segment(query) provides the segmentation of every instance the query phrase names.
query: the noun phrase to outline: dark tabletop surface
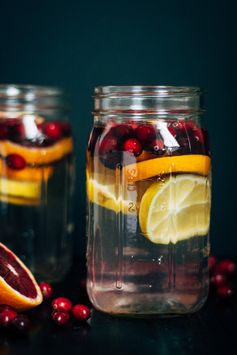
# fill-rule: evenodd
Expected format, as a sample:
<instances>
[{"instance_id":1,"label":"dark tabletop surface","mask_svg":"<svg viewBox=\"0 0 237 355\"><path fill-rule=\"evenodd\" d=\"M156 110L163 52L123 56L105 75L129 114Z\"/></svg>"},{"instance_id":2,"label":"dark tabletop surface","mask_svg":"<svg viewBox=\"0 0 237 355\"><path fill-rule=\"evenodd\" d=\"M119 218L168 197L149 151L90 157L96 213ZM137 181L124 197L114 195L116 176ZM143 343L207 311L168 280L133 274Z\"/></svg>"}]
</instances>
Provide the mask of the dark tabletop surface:
<instances>
[{"instance_id":1,"label":"dark tabletop surface","mask_svg":"<svg viewBox=\"0 0 237 355\"><path fill-rule=\"evenodd\" d=\"M0 331L0 355L25 354L98 354L156 354L167 355L174 354L181 355L224 354L237 354L237 298L236 294L228 301L218 300L214 294L210 294L208 301L201 311L192 315L178 317L157 319L140 319L112 317L93 310L91 319L85 323L71 324L64 328L58 328L49 318L51 306L46 303L30 313L32 324L31 330L25 335L16 335L9 331ZM74 303L88 303L86 293L83 289L85 274L85 266L75 262L71 272L63 283L55 286L54 296L69 296Z\"/></svg>"}]
</instances>

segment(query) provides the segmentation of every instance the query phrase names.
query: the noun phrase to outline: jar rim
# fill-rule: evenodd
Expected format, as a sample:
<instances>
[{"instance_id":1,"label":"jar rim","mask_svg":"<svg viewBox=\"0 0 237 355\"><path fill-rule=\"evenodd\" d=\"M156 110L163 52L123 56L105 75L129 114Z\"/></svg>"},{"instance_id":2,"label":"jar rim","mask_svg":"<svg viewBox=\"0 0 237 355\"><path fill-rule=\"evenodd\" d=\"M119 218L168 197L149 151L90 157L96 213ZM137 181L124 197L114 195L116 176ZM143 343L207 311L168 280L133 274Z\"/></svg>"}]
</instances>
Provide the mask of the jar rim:
<instances>
[{"instance_id":1,"label":"jar rim","mask_svg":"<svg viewBox=\"0 0 237 355\"><path fill-rule=\"evenodd\" d=\"M161 96L184 95L188 94L199 95L204 91L201 87L195 86L183 86L161 85L151 86L147 85L143 86L144 85L124 86L115 86L99 86L95 88L95 94L99 96L120 95L128 96L131 95L150 95Z\"/></svg>"},{"instance_id":2,"label":"jar rim","mask_svg":"<svg viewBox=\"0 0 237 355\"><path fill-rule=\"evenodd\" d=\"M0 84L0 97L3 98L22 99L31 100L35 98L46 97L56 97L65 95L65 92L63 88L56 86L45 86L41 85L23 84L17 84L11 83L9 84Z\"/></svg>"}]
</instances>

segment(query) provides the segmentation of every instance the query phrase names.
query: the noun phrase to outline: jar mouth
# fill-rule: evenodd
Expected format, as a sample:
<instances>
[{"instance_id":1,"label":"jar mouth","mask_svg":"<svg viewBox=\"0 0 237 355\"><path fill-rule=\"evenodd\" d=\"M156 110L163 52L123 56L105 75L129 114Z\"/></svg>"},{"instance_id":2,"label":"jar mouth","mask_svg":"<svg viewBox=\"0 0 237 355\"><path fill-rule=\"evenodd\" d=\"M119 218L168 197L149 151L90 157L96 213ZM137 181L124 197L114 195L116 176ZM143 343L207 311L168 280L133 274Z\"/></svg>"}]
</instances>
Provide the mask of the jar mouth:
<instances>
[{"instance_id":1,"label":"jar mouth","mask_svg":"<svg viewBox=\"0 0 237 355\"><path fill-rule=\"evenodd\" d=\"M108 96L121 95L125 96L136 95L152 96L152 95L156 96L189 95L200 95L204 91L202 88L195 86L167 86L163 85L151 86L144 86L136 85L134 86L99 86L95 88L95 94L99 96Z\"/></svg>"},{"instance_id":2,"label":"jar mouth","mask_svg":"<svg viewBox=\"0 0 237 355\"><path fill-rule=\"evenodd\" d=\"M102 115L135 114L148 114L177 115L181 114L184 115L191 115L195 114L198 115L203 112L201 99L203 93L203 89L194 86L190 87L186 86L165 86L100 86L95 88L95 108L94 113Z\"/></svg>"},{"instance_id":3,"label":"jar mouth","mask_svg":"<svg viewBox=\"0 0 237 355\"><path fill-rule=\"evenodd\" d=\"M68 96L65 92L63 88L59 87L50 86L46 86L14 84L0 84L0 111L13 111L22 110L26 111L43 110L55 110L53 109L66 110L66 112L69 108L68 103Z\"/></svg>"},{"instance_id":4,"label":"jar mouth","mask_svg":"<svg viewBox=\"0 0 237 355\"><path fill-rule=\"evenodd\" d=\"M10 98L19 98L31 100L34 98L39 97L51 96L52 97L64 95L65 93L63 89L59 87L49 86L42 86L26 84L27 85L15 84L0 84L0 97L3 98L3 97Z\"/></svg>"}]
</instances>

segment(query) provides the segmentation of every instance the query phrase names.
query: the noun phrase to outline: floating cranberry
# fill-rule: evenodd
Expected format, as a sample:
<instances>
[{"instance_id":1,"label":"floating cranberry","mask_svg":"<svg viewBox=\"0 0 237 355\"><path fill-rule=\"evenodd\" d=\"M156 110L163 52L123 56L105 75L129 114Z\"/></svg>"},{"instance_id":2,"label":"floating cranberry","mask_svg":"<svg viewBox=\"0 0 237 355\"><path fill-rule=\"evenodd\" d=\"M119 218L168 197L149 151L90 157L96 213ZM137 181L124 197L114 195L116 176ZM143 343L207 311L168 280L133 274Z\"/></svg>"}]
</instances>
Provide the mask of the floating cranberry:
<instances>
[{"instance_id":1,"label":"floating cranberry","mask_svg":"<svg viewBox=\"0 0 237 355\"><path fill-rule=\"evenodd\" d=\"M54 322L58 325L60 326L64 326L64 325L68 324L70 317L69 313L67 312L56 310L52 312L51 317Z\"/></svg>"},{"instance_id":2,"label":"floating cranberry","mask_svg":"<svg viewBox=\"0 0 237 355\"><path fill-rule=\"evenodd\" d=\"M63 134L63 136L67 137L72 135L72 131L71 126L68 122L61 122L61 127Z\"/></svg>"},{"instance_id":3,"label":"floating cranberry","mask_svg":"<svg viewBox=\"0 0 237 355\"><path fill-rule=\"evenodd\" d=\"M12 321L16 318L17 314L17 312L12 309L5 309L0 312L0 326L2 327L6 327L10 325Z\"/></svg>"},{"instance_id":4,"label":"floating cranberry","mask_svg":"<svg viewBox=\"0 0 237 355\"><path fill-rule=\"evenodd\" d=\"M185 121L181 121L177 120L178 121L174 121L171 125L171 127L175 129L176 130L185 130L186 128L186 123Z\"/></svg>"},{"instance_id":5,"label":"floating cranberry","mask_svg":"<svg viewBox=\"0 0 237 355\"><path fill-rule=\"evenodd\" d=\"M62 297L57 297L59 298L55 298L52 302L52 306L54 310L57 310L66 312L70 311L72 307L72 303L68 298Z\"/></svg>"},{"instance_id":6,"label":"floating cranberry","mask_svg":"<svg viewBox=\"0 0 237 355\"><path fill-rule=\"evenodd\" d=\"M202 129L198 128L194 130L193 131L194 138L197 142L201 142L201 144L204 140L204 137Z\"/></svg>"},{"instance_id":7,"label":"floating cranberry","mask_svg":"<svg viewBox=\"0 0 237 355\"><path fill-rule=\"evenodd\" d=\"M90 318L91 314L91 312L89 308L85 305L81 304L76 304L72 309L72 313L75 319L79 320L84 321Z\"/></svg>"},{"instance_id":8,"label":"floating cranberry","mask_svg":"<svg viewBox=\"0 0 237 355\"><path fill-rule=\"evenodd\" d=\"M237 268L236 264L231 260L227 259L225 260L223 260L218 263L217 268L218 271L223 273L227 275L230 275L235 273Z\"/></svg>"},{"instance_id":9,"label":"floating cranberry","mask_svg":"<svg viewBox=\"0 0 237 355\"><path fill-rule=\"evenodd\" d=\"M126 124L120 124L116 126L112 129L114 135L119 138L122 139L126 139L132 136L133 134L133 129L130 125Z\"/></svg>"},{"instance_id":10,"label":"floating cranberry","mask_svg":"<svg viewBox=\"0 0 237 355\"><path fill-rule=\"evenodd\" d=\"M6 158L6 162L9 167L16 170L20 170L24 169L26 165L26 161L25 160L21 155L17 154L9 154Z\"/></svg>"},{"instance_id":11,"label":"floating cranberry","mask_svg":"<svg viewBox=\"0 0 237 355\"><path fill-rule=\"evenodd\" d=\"M149 148L153 153L158 154L163 154L164 152L164 143L162 139L157 139L159 138L155 139L150 145Z\"/></svg>"},{"instance_id":12,"label":"floating cranberry","mask_svg":"<svg viewBox=\"0 0 237 355\"><path fill-rule=\"evenodd\" d=\"M62 128L60 124L61 123L55 122L48 122L44 124L43 131L46 136L51 139L56 140L60 139L63 133Z\"/></svg>"},{"instance_id":13,"label":"floating cranberry","mask_svg":"<svg viewBox=\"0 0 237 355\"><path fill-rule=\"evenodd\" d=\"M154 128L151 124L140 124L137 128L135 133L137 138L143 145L152 142L156 137L156 132Z\"/></svg>"},{"instance_id":14,"label":"floating cranberry","mask_svg":"<svg viewBox=\"0 0 237 355\"><path fill-rule=\"evenodd\" d=\"M48 299L52 296L53 290L52 286L48 283L46 282L40 282L39 285L44 298L44 299Z\"/></svg>"},{"instance_id":15,"label":"floating cranberry","mask_svg":"<svg viewBox=\"0 0 237 355\"><path fill-rule=\"evenodd\" d=\"M226 285L227 280L226 279L225 275L218 273L212 276L210 282L211 280L211 284L213 284L214 286L218 286L217 287Z\"/></svg>"},{"instance_id":16,"label":"floating cranberry","mask_svg":"<svg viewBox=\"0 0 237 355\"><path fill-rule=\"evenodd\" d=\"M176 129L175 129L172 125L168 127L169 132L175 137L176 137L177 133Z\"/></svg>"},{"instance_id":17,"label":"floating cranberry","mask_svg":"<svg viewBox=\"0 0 237 355\"><path fill-rule=\"evenodd\" d=\"M0 125L0 140L4 140L8 138L8 130L7 126L3 125Z\"/></svg>"},{"instance_id":18,"label":"floating cranberry","mask_svg":"<svg viewBox=\"0 0 237 355\"><path fill-rule=\"evenodd\" d=\"M117 151L118 147L118 141L115 136L110 135L106 135L102 140L99 147L99 154L102 155L103 155Z\"/></svg>"},{"instance_id":19,"label":"floating cranberry","mask_svg":"<svg viewBox=\"0 0 237 355\"><path fill-rule=\"evenodd\" d=\"M17 315L13 320L11 323L12 328L20 332L25 332L29 330L31 323L29 319L26 315Z\"/></svg>"},{"instance_id":20,"label":"floating cranberry","mask_svg":"<svg viewBox=\"0 0 237 355\"><path fill-rule=\"evenodd\" d=\"M222 287L218 287L217 290L217 294L219 297L224 299L229 298L233 295L233 291L231 287L227 286L220 286Z\"/></svg>"},{"instance_id":21,"label":"floating cranberry","mask_svg":"<svg viewBox=\"0 0 237 355\"><path fill-rule=\"evenodd\" d=\"M209 255L208 261L208 265L211 272L215 267L217 263L217 258L215 256L211 255L210 257Z\"/></svg>"},{"instance_id":22,"label":"floating cranberry","mask_svg":"<svg viewBox=\"0 0 237 355\"><path fill-rule=\"evenodd\" d=\"M135 156L139 156L142 152L142 146L140 142L135 138L131 138L127 140L126 140L123 145L123 150L127 152L133 153Z\"/></svg>"}]
</instances>

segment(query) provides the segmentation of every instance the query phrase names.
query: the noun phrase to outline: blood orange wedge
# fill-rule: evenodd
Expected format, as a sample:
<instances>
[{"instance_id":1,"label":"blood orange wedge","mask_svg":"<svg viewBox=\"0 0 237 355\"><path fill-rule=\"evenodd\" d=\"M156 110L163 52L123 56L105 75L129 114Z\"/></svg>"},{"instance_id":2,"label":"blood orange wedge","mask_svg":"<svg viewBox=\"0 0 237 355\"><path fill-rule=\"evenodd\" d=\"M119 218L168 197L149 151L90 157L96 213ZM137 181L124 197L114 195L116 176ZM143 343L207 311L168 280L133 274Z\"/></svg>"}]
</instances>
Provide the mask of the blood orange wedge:
<instances>
[{"instance_id":1,"label":"blood orange wedge","mask_svg":"<svg viewBox=\"0 0 237 355\"><path fill-rule=\"evenodd\" d=\"M29 181L48 181L49 177L53 174L53 167L51 166L37 167L25 167L24 169L20 170L15 170L8 167L5 162L1 159L0 160L0 176L7 178L16 180Z\"/></svg>"},{"instance_id":2,"label":"blood orange wedge","mask_svg":"<svg viewBox=\"0 0 237 355\"><path fill-rule=\"evenodd\" d=\"M16 255L9 249L4 245L0 242L0 304L6 304L20 311L23 310L27 310L33 308L41 303L43 299L42 294L38 285L34 277L30 271Z\"/></svg>"},{"instance_id":3,"label":"blood orange wedge","mask_svg":"<svg viewBox=\"0 0 237 355\"><path fill-rule=\"evenodd\" d=\"M148 179L155 176L164 175L174 173L193 173L203 175L208 175L210 170L210 166L211 162L210 157L203 155L183 155L181 156L176 156L160 157L153 159L146 160L136 163L131 164L124 166L123 171L125 181L130 182L134 182L142 180Z\"/></svg>"},{"instance_id":4,"label":"blood orange wedge","mask_svg":"<svg viewBox=\"0 0 237 355\"><path fill-rule=\"evenodd\" d=\"M5 157L11 154L17 154L23 157L28 164L34 165L40 165L49 164L55 161L59 160L66 155L69 154L73 151L73 141L71 137L69 137L60 140L52 146L48 147L42 147L38 148L32 147L28 147L8 141L5 141L0 144L0 155Z\"/></svg>"}]
</instances>

